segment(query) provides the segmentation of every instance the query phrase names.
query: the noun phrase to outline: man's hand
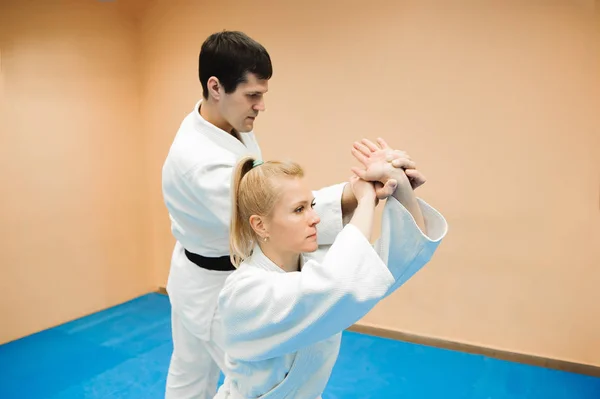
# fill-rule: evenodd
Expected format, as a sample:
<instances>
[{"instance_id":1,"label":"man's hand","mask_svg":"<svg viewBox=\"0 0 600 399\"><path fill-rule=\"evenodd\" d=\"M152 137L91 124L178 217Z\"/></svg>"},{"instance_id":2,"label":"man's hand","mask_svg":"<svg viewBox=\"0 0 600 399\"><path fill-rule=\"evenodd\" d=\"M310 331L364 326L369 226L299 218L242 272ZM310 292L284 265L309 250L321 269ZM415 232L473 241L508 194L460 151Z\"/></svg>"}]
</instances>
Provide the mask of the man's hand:
<instances>
[{"instance_id":1,"label":"man's hand","mask_svg":"<svg viewBox=\"0 0 600 399\"><path fill-rule=\"evenodd\" d=\"M382 140L386 147L382 149L367 139L362 139L361 142L355 142L351 151L353 155L358 161L362 163L365 169L353 168L353 171L364 180L384 182L389 177L390 166L405 169L415 169L416 165L405 152L391 150L387 144ZM362 171L357 173L358 170Z\"/></svg>"},{"instance_id":2,"label":"man's hand","mask_svg":"<svg viewBox=\"0 0 600 399\"><path fill-rule=\"evenodd\" d=\"M426 182L425 178L416 168L416 164L405 151L393 150L389 146L382 138L377 138L378 146L366 138L353 144L352 153L357 160L362 163L365 168L364 170L353 166L352 170L356 175L366 180L376 182L377 197L380 199L387 198L394 190L390 191L390 186L385 185L390 176L393 171L391 167L403 169L413 190L417 188Z\"/></svg>"},{"instance_id":3,"label":"man's hand","mask_svg":"<svg viewBox=\"0 0 600 399\"><path fill-rule=\"evenodd\" d=\"M413 168L407 168L402 166L402 162L403 157L407 157L408 159L412 161L410 157L406 152L398 150L392 150L389 146L382 138L378 138L377 141L382 149L388 152L388 160L391 160L392 165L395 167L402 167L405 171L405 173L409 179L411 186L413 190L424 184L426 180L425 176L416 168L416 163Z\"/></svg>"}]
</instances>

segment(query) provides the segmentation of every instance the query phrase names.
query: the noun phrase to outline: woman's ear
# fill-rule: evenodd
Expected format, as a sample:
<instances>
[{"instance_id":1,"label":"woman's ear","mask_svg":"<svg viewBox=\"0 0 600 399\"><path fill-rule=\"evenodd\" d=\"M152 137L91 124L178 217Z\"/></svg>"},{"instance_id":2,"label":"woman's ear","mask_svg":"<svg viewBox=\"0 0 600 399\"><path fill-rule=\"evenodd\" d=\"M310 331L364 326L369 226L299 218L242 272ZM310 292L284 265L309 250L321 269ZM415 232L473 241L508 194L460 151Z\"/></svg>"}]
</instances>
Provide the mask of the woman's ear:
<instances>
[{"instance_id":1,"label":"woman's ear","mask_svg":"<svg viewBox=\"0 0 600 399\"><path fill-rule=\"evenodd\" d=\"M212 76L208 79L207 83L207 87L209 92L209 97L211 97L215 99L215 100L219 100L221 96L221 86L219 81L217 77Z\"/></svg>"},{"instance_id":2,"label":"woman's ear","mask_svg":"<svg viewBox=\"0 0 600 399\"><path fill-rule=\"evenodd\" d=\"M261 241L269 237L269 234L268 229L265 222L261 216L256 215L252 215L249 220L250 224L250 225Z\"/></svg>"}]
</instances>

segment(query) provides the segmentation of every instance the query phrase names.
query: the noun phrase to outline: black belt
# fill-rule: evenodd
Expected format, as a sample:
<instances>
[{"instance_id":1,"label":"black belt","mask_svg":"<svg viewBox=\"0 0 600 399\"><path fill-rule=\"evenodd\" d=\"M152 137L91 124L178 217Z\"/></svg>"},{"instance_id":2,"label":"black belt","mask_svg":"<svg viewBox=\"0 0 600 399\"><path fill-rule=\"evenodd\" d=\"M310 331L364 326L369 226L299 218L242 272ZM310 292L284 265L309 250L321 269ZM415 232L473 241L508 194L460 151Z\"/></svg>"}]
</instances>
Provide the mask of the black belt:
<instances>
[{"instance_id":1,"label":"black belt","mask_svg":"<svg viewBox=\"0 0 600 399\"><path fill-rule=\"evenodd\" d=\"M208 270L223 271L232 271L236 269L231 263L229 255L225 256L217 257L207 257L184 250L187 258L193 263L200 267Z\"/></svg>"}]
</instances>

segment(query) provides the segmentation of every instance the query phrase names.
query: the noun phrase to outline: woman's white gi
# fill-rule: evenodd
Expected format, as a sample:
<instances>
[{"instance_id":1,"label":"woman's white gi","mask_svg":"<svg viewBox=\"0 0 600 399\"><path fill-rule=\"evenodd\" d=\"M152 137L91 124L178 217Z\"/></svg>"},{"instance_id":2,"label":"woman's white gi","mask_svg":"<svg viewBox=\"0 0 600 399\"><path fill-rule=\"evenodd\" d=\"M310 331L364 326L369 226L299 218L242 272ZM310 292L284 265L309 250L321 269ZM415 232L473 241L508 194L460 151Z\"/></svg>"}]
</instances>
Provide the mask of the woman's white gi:
<instances>
[{"instance_id":1,"label":"woman's white gi","mask_svg":"<svg viewBox=\"0 0 600 399\"><path fill-rule=\"evenodd\" d=\"M363 317L381 300L393 292L424 266L431 258L447 231L447 224L442 215L422 200L418 199L425 221L427 236L419 229L410 213L395 198L390 197L385 204L380 238L374 248L354 225L347 224L329 248L321 248L315 253L304 257L301 272L286 273L267 258L257 245L250 258L228 277L219 298L218 314L224 327L226 360L225 381L215 398L222 399L318 399L325 388L338 355L342 331Z\"/></svg>"},{"instance_id":2,"label":"woman's white gi","mask_svg":"<svg viewBox=\"0 0 600 399\"><path fill-rule=\"evenodd\" d=\"M167 379L166 399L208 399L214 396L219 376L219 368L223 368L224 353L218 344L221 335L220 322L214 320L218 294L231 271L216 271L203 269L188 260L183 249L208 257L219 257L229 254L229 233L231 198L230 187L233 170L239 159L249 154L261 159L261 152L253 132L240 134L241 141L203 119L198 111L202 102L198 102L195 107L182 122L163 166L162 181L163 197L169 213L172 233L176 239L167 286L169 297L172 307L172 328L174 351L172 356ZM345 182L313 192L317 201L316 210L322 220L318 227L319 244L331 244L342 228L341 197Z\"/></svg>"}]
</instances>

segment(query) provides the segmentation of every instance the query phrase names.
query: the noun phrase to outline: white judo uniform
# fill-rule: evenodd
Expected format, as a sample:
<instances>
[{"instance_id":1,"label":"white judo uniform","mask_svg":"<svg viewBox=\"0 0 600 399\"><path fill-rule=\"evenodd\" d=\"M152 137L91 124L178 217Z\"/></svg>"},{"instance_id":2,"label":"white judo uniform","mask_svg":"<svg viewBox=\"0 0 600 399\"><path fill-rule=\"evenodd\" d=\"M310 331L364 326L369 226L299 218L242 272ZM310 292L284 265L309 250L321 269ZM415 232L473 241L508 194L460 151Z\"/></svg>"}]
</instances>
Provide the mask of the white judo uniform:
<instances>
[{"instance_id":1,"label":"white judo uniform","mask_svg":"<svg viewBox=\"0 0 600 399\"><path fill-rule=\"evenodd\" d=\"M269 260L257 245L252 255L229 276L219 297L218 315L224 328L226 358L225 383L220 387L216 399L317 399L324 390L337 358L341 340L341 332L363 317L381 300L392 293L428 263L447 231L447 222L441 214L422 200L418 199L425 221L427 236L418 228L412 216L400 202L391 196L385 204L380 238L373 247L361 232L353 225L347 224L330 247L320 247L317 252L304 256L301 272L287 273Z\"/></svg>"},{"instance_id":2,"label":"white judo uniform","mask_svg":"<svg viewBox=\"0 0 600 399\"><path fill-rule=\"evenodd\" d=\"M174 350L167 379L166 399L208 399L214 396L219 376L219 369L223 369L224 352L219 344L222 335L221 324L215 318L218 294L231 271L206 270L191 262L187 257L184 250L207 257L229 256L229 234L231 199L230 187L233 169L242 156L252 155L262 160L261 151L253 132L240 134L240 140L204 120L199 113L200 101L182 122L163 166L162 183L164 201L169 212L172 233L176 239L167 285L167 289L172 309L172 329ZM318 229L318 244L331 244L342 229L341 198L345 182L313 192L317 203L315 208L321 219Z\"/></svg>"}]
</instances>

